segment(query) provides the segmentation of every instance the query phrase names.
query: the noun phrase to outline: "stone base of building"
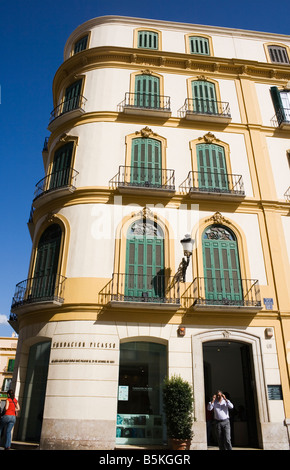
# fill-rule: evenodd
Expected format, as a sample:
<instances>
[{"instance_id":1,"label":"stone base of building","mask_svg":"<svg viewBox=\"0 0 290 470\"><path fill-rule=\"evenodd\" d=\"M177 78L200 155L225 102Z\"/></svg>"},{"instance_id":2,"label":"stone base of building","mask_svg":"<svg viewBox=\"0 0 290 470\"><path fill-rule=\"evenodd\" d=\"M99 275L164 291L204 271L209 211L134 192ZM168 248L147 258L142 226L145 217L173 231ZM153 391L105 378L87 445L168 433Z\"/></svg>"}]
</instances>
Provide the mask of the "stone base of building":
<instances>
[{"instance_id":1,"label":"stone base of building","mask_svg":"<svg viewBox=\"0 0 290 470\"><path fill-rule=\"evenodd\" d=\"M263 442L262 442L264 450L289 450L290 446L287 427L285 425L278 423L263 423L261 427L262 435Z\"/></svg>"},{"instance_id":2,"label":"stone base of building","mask_svg":"<svg viewBox=\"0 0 290 470\"><path fill-rule=\"evenodd\" d=\"M109 421L85 420L76 420L72 419L68 420L56 419L44 419L43 422L40 446L40 450L113 450L115 446L116 423Z\"/></svg>"}]
</instances>

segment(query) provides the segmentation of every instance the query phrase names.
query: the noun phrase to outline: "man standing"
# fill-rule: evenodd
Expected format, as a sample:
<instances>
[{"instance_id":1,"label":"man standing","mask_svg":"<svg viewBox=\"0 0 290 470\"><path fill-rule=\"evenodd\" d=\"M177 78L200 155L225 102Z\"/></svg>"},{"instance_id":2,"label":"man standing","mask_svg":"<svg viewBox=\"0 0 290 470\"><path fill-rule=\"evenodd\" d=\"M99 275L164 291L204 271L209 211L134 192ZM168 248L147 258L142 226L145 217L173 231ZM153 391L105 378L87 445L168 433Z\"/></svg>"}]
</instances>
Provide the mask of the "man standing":
<instances>
[{"instance_id":1,"label":"man standing","mask_svg":"<svg viewBox=\"0 0 290 470\"><path fill-rule=\"evenodd\" d=\"M213 396L212 401L208 403L207 407L209 411L214 410L214 417L215 421L218 444L220 450L232 450L231 439L231 433L229 415L229 410L233 409L233 405L225 396L222 391L218 390L217 394Z\"/></svg>"}]
</instances>

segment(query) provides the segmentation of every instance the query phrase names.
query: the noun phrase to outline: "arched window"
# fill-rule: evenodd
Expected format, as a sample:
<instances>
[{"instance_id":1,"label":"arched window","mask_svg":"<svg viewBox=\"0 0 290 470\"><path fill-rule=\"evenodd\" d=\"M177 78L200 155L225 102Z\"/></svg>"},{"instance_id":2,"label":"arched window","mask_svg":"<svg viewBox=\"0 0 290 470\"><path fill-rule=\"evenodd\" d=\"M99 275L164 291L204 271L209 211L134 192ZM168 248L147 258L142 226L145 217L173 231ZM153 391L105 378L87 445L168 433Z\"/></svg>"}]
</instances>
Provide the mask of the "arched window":
<instances>
[{"instance_id":1,"label":"arched window","mask_svg":"<svg viewBox=\"0 0 290 470\"><path fill-rule=\"evenodd\" d=\"M158 140L150 138L136 138L132 140L131 169L131 183L135 185L155 187L161 186L162 161L161 148L161 142Z\"/></svg>"},{"instance_id":2,"label":"arched window","mask_svg":"<svg viewBox=\"0 0 290 470\"><path fill-rule=\"evenodd\" d=\"M156 222L145 218L139 219L132 223L129 228L127 233L126 252L125 292L125 297L131 300L135 298L139 299L143 297L145 300L150 299L150 301L159 300L164 297L164 234L162 230Z\"/></svg>"},{"instance_id":3,"label":"arched window","mask_svg":"<svg viewBox=\"0 0 290 470\"><path fill-rule=\"evenodd\" d=\"M199 190L217 191L218 192L223 191L227 192L229 189L227 169L226 164L225 152L223 146L211 143L201 143L196 146Z\"/></svg>"},{"instance_id":4,"label":"arched window","mask_svg":"<svg viewBox=\"0 0 290 470\"><path fill-rule=\"evenodd\" d=\"M59 148L55 153L54 157L50 180L49 189L54 189L65 186L69 185L71 183L72 169L72 157L74 142L70 142Z\"/></svg>"},{"instance_id":5,"label":"arched window","mask_svg":"<svg viewBox=\"0 0 290 470\"><path fill-rule=\"evenodd\" d=\"M134 105L137 107L154 109L160 107L160 81L159 77L150 74L143 74L141 75L136 75L135 80L135 101Z\"/></svg>"},{"instance_id":6,"label":"arched window","mask_svg":"<svg viewBox=\"0 0 290 470\"><path fill-rule=\"evenodd\" d=\"M215 84L211 82L203 80L193 80L191 83L192 101L193 111L197 113L208 114L218 114L216 91Z\"/></svg>"},{"instance_id":7,"label":"arched window","mask_svg":"<svg viewBox=\"0 0 290 470\"><path fill-rule=\"evenodd\" d=\"M52 224L42 234L38 243L37 252L34 270L32 288L32 298L42 300L50 300L57 296L57 289L59 282L58 270L60 249L62 233L60 226L57 224Z\"/></svg>"},{"instance_id":8,"label":"arched window","mask_svg":"<svg viewBox=\"0 0 290 470\"><path fill-rule=\"evenodd\" d=\"M221 304L234 302L235 306L239 302L243 303L243 297L241 281L240 266L237 241L235 235L229 228L222 225L213 224L205 229L203 233L202 241L204 276L205 299L213 303Z\"/></svg>"}]
</instances>

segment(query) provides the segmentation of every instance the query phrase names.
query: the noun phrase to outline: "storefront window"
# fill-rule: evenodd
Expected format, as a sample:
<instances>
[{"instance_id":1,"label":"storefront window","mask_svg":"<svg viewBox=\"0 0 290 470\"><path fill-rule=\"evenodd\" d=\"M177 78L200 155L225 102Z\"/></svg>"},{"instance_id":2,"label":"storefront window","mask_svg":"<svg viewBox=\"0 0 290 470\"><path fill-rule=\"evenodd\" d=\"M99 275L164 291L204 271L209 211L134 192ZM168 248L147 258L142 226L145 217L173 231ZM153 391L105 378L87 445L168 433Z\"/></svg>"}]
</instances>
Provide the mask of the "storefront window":
<instances>
[{"instance_id":1,"label":"storefront window","mask_svg":"<svg viewBox=\"0 0 290 470\"><path fill-rule=\"evenodd\" d=\"M116 440L116 444L162 444L166 438L165 431L165 422L163 413L162 392L163 381L167 372L167 349L165 345L148 342L131 342L121 344L120 351L120 364L119 383L118 406Z\"/></svg>"}]
</instances>

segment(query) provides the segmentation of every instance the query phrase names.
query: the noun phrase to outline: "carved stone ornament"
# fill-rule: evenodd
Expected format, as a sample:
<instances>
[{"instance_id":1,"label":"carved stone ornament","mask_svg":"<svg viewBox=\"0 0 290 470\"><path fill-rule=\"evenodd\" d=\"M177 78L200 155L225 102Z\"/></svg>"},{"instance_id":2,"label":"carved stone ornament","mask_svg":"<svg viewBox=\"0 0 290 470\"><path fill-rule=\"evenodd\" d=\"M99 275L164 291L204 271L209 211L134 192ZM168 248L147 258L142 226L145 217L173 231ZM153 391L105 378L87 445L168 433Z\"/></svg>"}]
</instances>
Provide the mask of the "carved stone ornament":
<instances>
[{"instance_id":1,"label":"carved stone ornament","mask_svg":"<svg viewBox=\"0 0 290 470\"><path fill-rule=\"evenodd\" d=\"M147 219L148 218L154 220L157 216L153 213L149 207L144 207L141 209L142 210L137 212L133 214L132 213L132 217L139 217L143 219Z\"/></svg>"},{"instance_id":2,"label":"carved stone ornament","mask_svg":"<svg viewBox=\"0 0 290 470\"><path fill-rule=\"evenodd\" d=\"M157 136L157 134L155 134L147 125L146 127L140 130L141 131L136 131L135 134L137 135L141 134L141 137L145 138L149 138L151 135L151 137L153 136Z\"/></svg>"},{"instance_id":3,"label":"carved stone ornament","mask_svg":"<svg viewBox=\"0 0 290 470\"><path fill-rule=\"evenodd\" d=\"M54 222L56 218L55 214L51 213L48 213L46 219L48 223L50 223Z\"/></svg>"},{"instance_id":4,"label":"carved stone ornament","mask_svg":"<svg viewBox=\"0 0 290 470\"><path fill-rule=\"evenodd\" d=\"M205 136L199 138L199 140L203 140L207 143L212 143L214 141L219 142L219 139L216 138L215 135L210 132L208 132L208 133L204 135Z\"/></svg>"},{"instance_id":5,"label":"carved stone ornament","mask_svg":"<svg viewBox=\"0 0 290 470\"><path fill-rule=\"evenodd\" d=\"M224 338L229 338L230 336L230 332L227 330L225 330L225 332L224 330L222 334Z\"/></svg>"},{"instance_id":6,"label":"carved stone ornament","mask_svg":"<svg viewBox=\"0 0 290 470\"><path fill-rule=\"evenodd\" d=\"M225 219L223 215L219 212L216 212L215 214L205 221L208 222L212 222L214 224L220 225L227 224L231 224L231 222L229 220Z\"/></svg>"},{"instance_id":7,"label":"carved stone ornament","mask_svg":"<svg viewBox=\"0 0 290 470\"><path fill-rule=\"evenodd\" d=\"M141 73L147 75L152 75L153 72L151 70L147 69L143 70L141 70Z\"/></svg>"}]
</instances>

